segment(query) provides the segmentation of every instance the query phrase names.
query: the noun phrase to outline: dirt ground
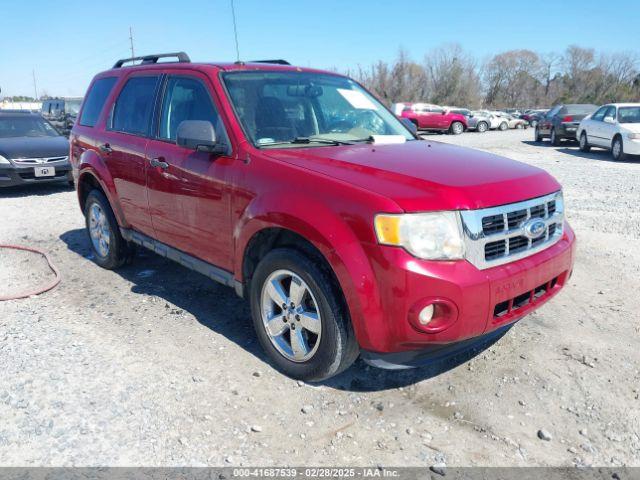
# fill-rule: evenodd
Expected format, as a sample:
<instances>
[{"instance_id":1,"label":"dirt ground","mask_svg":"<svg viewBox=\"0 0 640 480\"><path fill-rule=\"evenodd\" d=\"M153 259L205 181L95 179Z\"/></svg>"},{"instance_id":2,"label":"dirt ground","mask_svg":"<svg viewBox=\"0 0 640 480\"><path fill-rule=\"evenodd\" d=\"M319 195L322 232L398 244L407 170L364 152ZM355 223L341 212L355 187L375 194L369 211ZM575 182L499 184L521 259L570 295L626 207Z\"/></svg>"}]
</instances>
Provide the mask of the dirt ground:
<instances>
[{"instance_id":1,"label":"dirt ground","mask_svg":"<svg viewBox=\"0 0 640 480\"><path fill-rule=\"evenodd\" d=\"M534 145L532 130L428 136L429 140L444 141L486 150L547 169L564 185L567 214L580 240L576 267L569 285L557 298L520 322L487 351L454 367L443 366L399 372L376 370L359 361L343 375L319 385L308 385L282 376L267 363L252 332L247 305L231 291L154 254L141 252L133 264L113 273L94 265L74 191L62 186L0 190L0 243L22 244L47 250L62 273L62 283L54 290L38 297L0 303L0 465L94 466L257 465L427 466L640 465L640 160L616 163L602 150L586 154L569 144L558 147ZM46 265L39 257L0 251L0 293L47 278Z\"/></svg>"}]
</instances>

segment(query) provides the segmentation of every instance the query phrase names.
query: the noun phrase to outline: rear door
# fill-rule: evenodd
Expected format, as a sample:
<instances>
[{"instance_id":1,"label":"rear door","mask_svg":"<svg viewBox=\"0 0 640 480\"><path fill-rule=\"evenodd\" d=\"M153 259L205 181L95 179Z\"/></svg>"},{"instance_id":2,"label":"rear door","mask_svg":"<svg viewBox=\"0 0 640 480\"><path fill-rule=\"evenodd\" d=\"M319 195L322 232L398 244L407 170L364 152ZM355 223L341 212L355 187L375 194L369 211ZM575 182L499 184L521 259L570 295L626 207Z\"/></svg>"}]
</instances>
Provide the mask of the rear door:
<instances>
[{"instance_id":1,"label":"rear door","mask_svg":"<svg viewBox=\"0 0 640 480\"><path fill-rule=\"evenodd\" d=\"M101 151L111 174L120 204L127 222L135 229L151 237L154 233L149 211L146 182L146 153L160 78L159 73L139 72L128 76L122 84L110 113L102 142L98 147Z\"/></svg>"},{"instance_id":2,"label":"rear door","mask_svg":"<svg viewBox=\"0 0 640 480\"><path fill-rule=\"evenodd\" d=\"M160 166L150 166L146 169L150 211L156 238L162 242L224 269L231 270L233 250L229 194L226 184L233 162L230 147L227 154L217 155L185 148L176 144L176 133L181 122L187 120L209 120L215 127L217 138L230 145L209 80L202 73L181 71L180 74L168 75L163 84L157 130L147 149L148 161Z\"/></svg>"}]
</instances>

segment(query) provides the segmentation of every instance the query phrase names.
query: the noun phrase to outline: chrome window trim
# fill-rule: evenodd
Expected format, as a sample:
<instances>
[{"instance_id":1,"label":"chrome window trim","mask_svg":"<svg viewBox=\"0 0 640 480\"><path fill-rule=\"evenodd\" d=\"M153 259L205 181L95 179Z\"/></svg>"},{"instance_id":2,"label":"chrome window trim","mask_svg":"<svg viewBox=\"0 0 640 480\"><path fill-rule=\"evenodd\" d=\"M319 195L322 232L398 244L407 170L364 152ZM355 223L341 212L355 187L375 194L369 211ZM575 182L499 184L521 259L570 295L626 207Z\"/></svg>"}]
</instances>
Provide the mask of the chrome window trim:
<instances>
[{"instance_id":1,"label":"chrome window trim","mask_svg":"<svg viewBox=\"0 0 640 480\"><path fill-rule=\"evenodd\" d=\"M548 195L524 201L501 206L475 210L466 210L460 211L467 260L481 270L513 262L533 255L557 243L562 236L564 221L564 203L561 190ZM508 245L511 238L525 235L522 226L512 229L508 229L507 213L527 209L527 216L522 223L531 218L530 209L544 204L546 214L541 219L545 224L545 239L534 246L530 238L527 249L510 254ZM482 218L495 215L503 215L504 227L503 231L485 235L482 225ZM485 260L485 244L502 240L506 242L504 256L489 260ZM555 200L556 204L556 212L549 216L548 203ZM556 230L552 236L548 236L548 226L556 223Z\"/></svg>"}]
</instances>

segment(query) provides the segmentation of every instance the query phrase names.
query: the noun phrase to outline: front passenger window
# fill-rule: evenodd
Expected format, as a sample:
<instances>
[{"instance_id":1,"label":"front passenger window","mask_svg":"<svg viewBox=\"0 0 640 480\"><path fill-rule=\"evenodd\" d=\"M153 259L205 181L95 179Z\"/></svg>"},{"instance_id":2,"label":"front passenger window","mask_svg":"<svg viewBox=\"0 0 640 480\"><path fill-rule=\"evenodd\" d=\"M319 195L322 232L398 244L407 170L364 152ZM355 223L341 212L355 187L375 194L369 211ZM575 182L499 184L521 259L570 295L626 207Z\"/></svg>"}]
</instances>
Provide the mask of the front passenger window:
<instances>
[{"instance_id":1,"label":"front passenger window","mask_svg":"<svg viewBox=\"0 0 640 480\"><path fill-rule=\"evenodd\" d=\"M159 130L159 138L176 142L178 125L185 120L203 120L211 122L214 126L217 136L222 139L224 134L220 126L218 114L204 85L196 79L183 77L170 77L167 82L163 102Z\"/></svg>"}]
</instances>

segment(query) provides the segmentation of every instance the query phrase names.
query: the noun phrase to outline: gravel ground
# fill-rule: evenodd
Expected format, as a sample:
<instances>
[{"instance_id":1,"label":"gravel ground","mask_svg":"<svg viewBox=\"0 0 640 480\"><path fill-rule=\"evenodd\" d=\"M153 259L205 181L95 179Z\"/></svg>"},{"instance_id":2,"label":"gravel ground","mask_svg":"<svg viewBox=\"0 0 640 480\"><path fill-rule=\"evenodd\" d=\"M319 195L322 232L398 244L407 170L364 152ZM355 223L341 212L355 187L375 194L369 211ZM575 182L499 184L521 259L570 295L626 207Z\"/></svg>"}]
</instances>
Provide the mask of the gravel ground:
<instances>
[{"instance_id":1,"label":"gravel ground","mask_svg":"<svg viewBox=\"0 0 640 480\"><path fill-rule=\"evenodd\" d=\"M140 252L134 264L114 273L94 265L73 190L58 186L0 191L0 243L17 243L47 250L62 272L62 283L46 295L0 304L0 466L347 465L459 466L574 465L640 466L640 294L640 210L640 162L614 163L606 152L581 153L571 144L557 148L533 144L531 130L427 137L493 152L546 168L564 184L568 216L580 239L575 273L563 294L517 324L508 334L483 353L456 366L443 366L397 373L372 369L358 362L346 373L321 385L309 385L283 377L268 365L252 333L247 305L231 291L154 254ZM39 257L0 251L1 293L27 282L46 279L49 273Z\"/></svg>"}]
</instances>

